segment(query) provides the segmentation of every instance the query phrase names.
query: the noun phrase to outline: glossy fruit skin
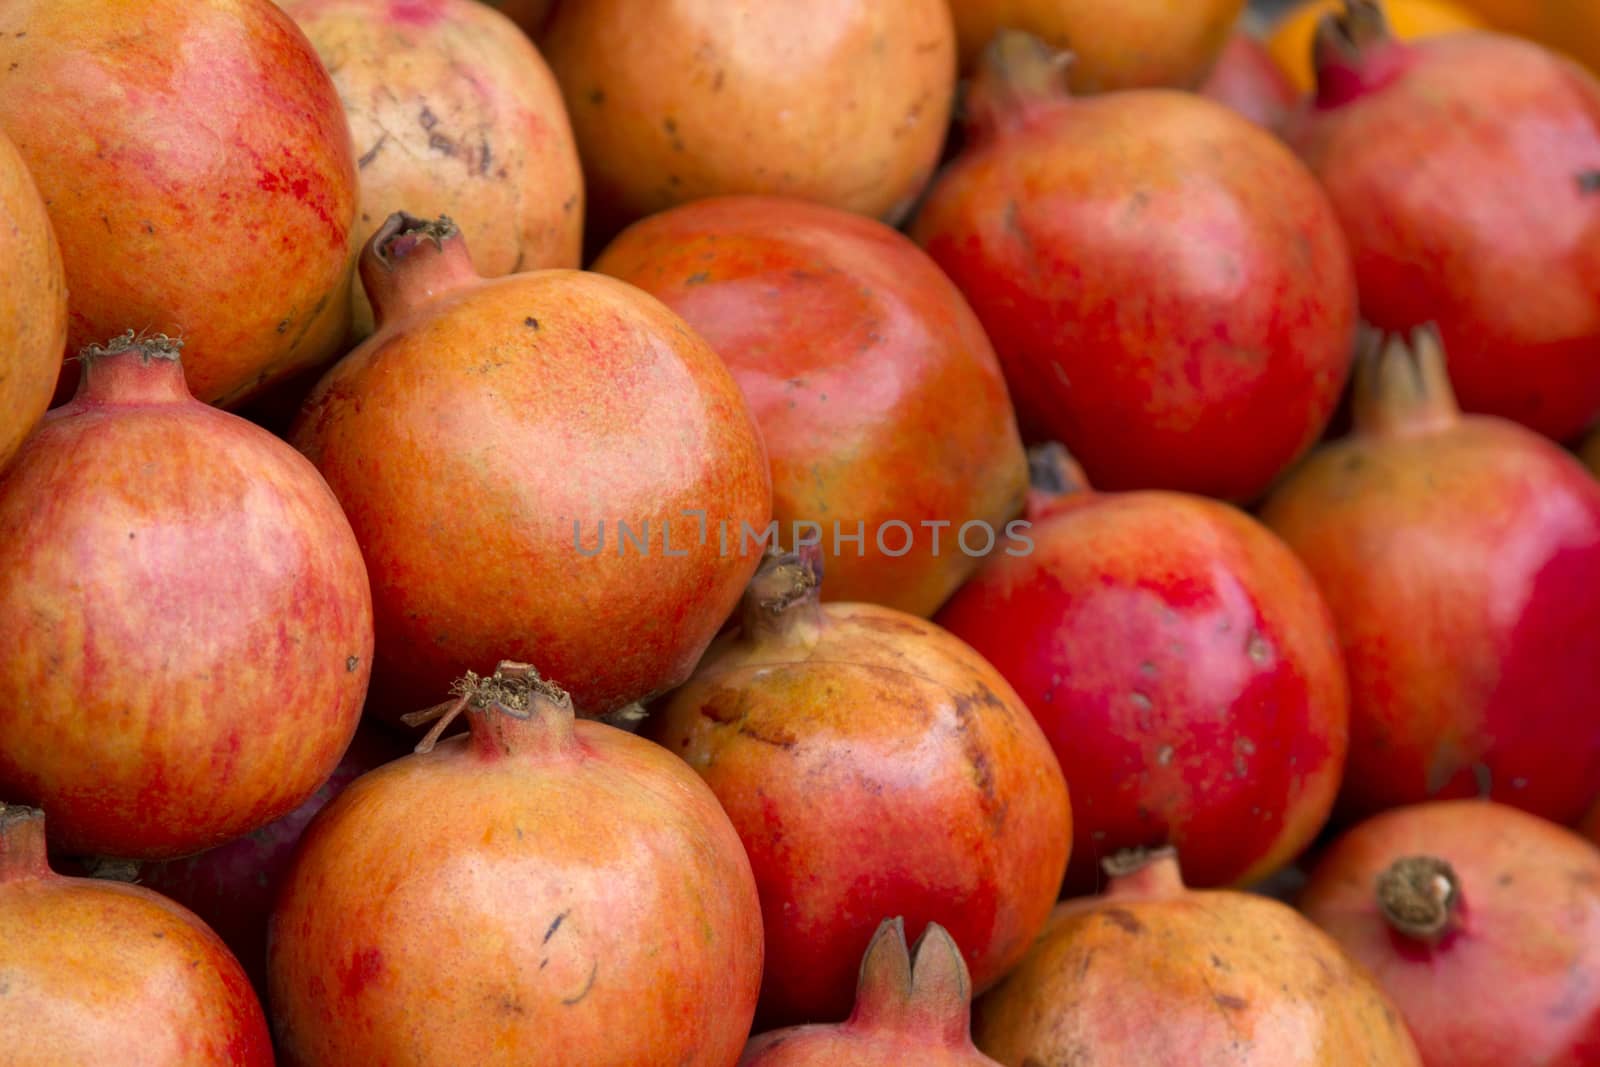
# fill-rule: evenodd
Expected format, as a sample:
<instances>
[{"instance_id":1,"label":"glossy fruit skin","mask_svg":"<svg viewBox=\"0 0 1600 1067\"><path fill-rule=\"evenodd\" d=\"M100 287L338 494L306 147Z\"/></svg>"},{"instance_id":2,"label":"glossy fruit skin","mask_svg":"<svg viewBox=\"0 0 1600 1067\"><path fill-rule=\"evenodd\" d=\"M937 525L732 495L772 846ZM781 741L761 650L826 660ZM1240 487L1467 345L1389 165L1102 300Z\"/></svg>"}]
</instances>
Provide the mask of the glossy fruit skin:
<instances>
[{"instance_id":1,"label":"glossy fruit skin","mask_svg":"<svg viewBox=\"0 0 1600 1067\"><path fill-rule=\"evenodd\" d=\"M738 1067L896 1067L912 1063L925 1067L996 1067L995 1062L977 1051L970 1036L971 981L958 947L939 924L929 924L913 955L906 950L903 920L896 918L882 923L863 957L855 1004L850 1017L842 1025L812 1024L756 1035L747 1046Z\"/></svg>"},{"instance_id":2,"label":"glossy fruit skin","mask_svg":"<svg viewBox=\"0 0 1600 1067\"><path fill-rule=\"evenodd\" d=\"M982 51L998 31L1007 28L1029 32L1058 48L1074 50L1075 60L1070 74L1074 90L1085 92L1154 87L1193 88L1202 81L1222 50L1245 5L1244 0L950 0L959 34L963 70L975 69Z\"/></svg>"},{"instance_id":3,"label":"glossy fruit skin","mask_svg":"<svg viewBox=\"0 0 1600 1067\"><path fill-rule=\"evenodd\" d=\"M975 568L980 558L958 548L958 532L966 522L983 522L998 535L1020 512L1028 478L1025 460L1002 374L985 333L958 290L912 242L881 223L825 206L771 197L724 197L683 205L633 225L600 256L593 268L639 286L665 302L711 343L735 375L759 422L773 468L775 517L786 534L798 520L819 523L830 599L879 603L920 615L931 614ZM908 552L904 534L882 533L895 520L912 526ZM937 548L925 522L945 523ZM975 528L970 539L975 551L985 543ZM865 532L860 545L843 539L857 532Z\"/></svg>"},{"instance_id":4,"label":"glossy fruit skin","mask_svg":"<svg viewBox=\"0 0 1600 1067\"><path fill-rule=\"evenodd\" d=\"M186 366L192 391L203 401L233 406L271 382L333 357L345 337L357 191L350 135L337 94L313 48L271 0L10 0L0 12L0 125L23 153L44 196L63 255L70 297L69 352L132 327L181 335L189 344ZM68 363L56 399L70 397L75 366Z\"/></svg>"},{"instance_id":5,"label":"glossy fruit skin","mask_svg":"<svg viewBox=\"0 0 1600 1067\"><path fill-rule=\"evenodd\" d=\"M350 120L360 176L361 200L354 247L361 247L393 211L404 210L424 216L448 215L468 237L478 269L486 278L544 268L580 267L583 221L583 178L560 90L536 48L513 23L476 0L285 0L282 6L304 30L327 65ZM372 309L360 284L353 286L353 335L358 341L373 332Z\"/></svg>"},{"instance_id":6,"label":"glossy fruit skin","mask_svg":"<svg viewBox=\"0 0 1600 1067\"><path fill-rule=\"evenodd\" d=\"M1372 82L1300 112L1284 133L1316 173L1331 196L1354 253L1364 317L1380 329L1399 331L1434 323L1442 331L1455 390L1465 411L1505 416L1561 441L1582 433L1600 410L1600 199L1584 182L1600 157L1600 81L1536 45L1493 34L1458 34L1406 44L1381 40L1349 63L1349 76Z\"/></svg>"},{"instance_id":7,"label":"glossy fruit skin","mask_svg":"<svg viewBox=\"0 0 1600 1067\"><path fill-rule=\"evenodd\" d=\"M485 280L475 274L460 235L421 245L391 268L379 259L380 232L366 251L363 275L378 312L379 331L338 364L310 395L289 439L315 462L348 513L372 573L379 651L374 686L377 714L399 713L418 692L442 692L463 669L486 669L502 657L523 658L566 687L585 714L601 714L668 689L686 679L734 605L759 559L739 549L741 529L764 530L771 513L770 473L759 431L734 380L711 348L672 312L642 291L602 275L552 270ZM644 546L622 539L617 523L649 532Z\"/></svg>"},{"instance_id":8,"label":"glossy fruit skin","mask_svg":"<svg viewBox=\"0 0 1600 1067\"><path fill-rule=\"evenodd\" d=\"M589 0L557 5L539 41L565 93L588 182L594 235L602 242L636 219L693 199L723 194L767 194L803 198L896 223L907 213L938 163L956 87L955 35L946 0L815 0L799 6L756 0Z\"/></svg>"},{"instance_id":9,"label":"glossy fruit skin","mask_svg":"<svg viewBox=\"0 0 1600 1067\"><path fill-rule=\"evenodd\" d=\"M1307 0L1291 10L1274 24L1267 45L1281 69L1301 94L1316 89L1317 78L1313 55L1317 27L1324 18L1342 11L1343 0ZM1488 24L1473 14L1468 3L1451 0L1383 0L1383 9L1395 34L1405 41L1443 34L1486 29Z\"/></svg>"},{"instance_id":10,"label":"glossy fruit skin","mask_svg":"<svg viewBox=\"0 0 1600 1067\"><path fill-rule=\"evenodd\" d=\"M0 480L0 647L7 650L0 672L0 793L48 808L53 846L69 854L163 859L209 848L271 822L301 804L333 770L356 728L370 673L374 629L366 571L354 536L329 489L303 457L259 428L192 398L175 355L149 357L135 344L94 358L72 402L48 414Z\"/></svg>"},{"instance_id":11,"label":"glossy fruit skin","mask_svg":"<svg viewBox=\"0 0 1600 1067\"><path fill-rule=\"evenodd\" d=\"M1223 104L1267 129L1276 129L1299 101L1300 93L1259 38L1247 31L1237 30L1229 39L1213 68L1198 90L1202 95Z\"/></svg>"},{"instance_id":12,"label":"glossy fruit skin","mask_svg":"<svg viewBox=\"0 0 1600 1067\"><path fill-rule=\"evenodd\" d=\"M0 470L4 467L48 407L60 369L66 338L67 296L60 252L42 199L22 157L4 134L0 131L0 216L9 224L0 228Z\"/></svg>"},{"instance_id":13,"label":"glossy fruit skin","mask_svg":"<svg viewBox=\"0 0 1600 1067\"><path fill-rule=\"evenodd\" d=\"M274 1018L283 1067L392 1063L566 1066L580 1048L586 1064L717 1067L734 1064L748 1033L763 965L759 906L748 862L732 828L708 789L671 754L615 727L573 719L569 704L560 718L544 707L522 722L498 708L428 753L404 757L356 780L311 823L274 913L269 963Z\"/></svg>"},{"instance_id":14,"label":"glossy fruit skin","mask_svg":"<svg viewBox=\"0 0 1600 1067\"><path fill-rule=\"evenodd\" d=\"M1252 894L1184 889L1173 859L1113 882L1106 896L1062 903L1024 961L975 1007L974 1031L979 1048L1008 1067L1075 1062L1137 1065L1178 1062L1193 1067L1421 1067L1415 1048L1389 999L1327 936L1282 903Z\"/></svg>"},{"instance_id":15,"label":"glossy fruit skin","mask_svg":"<svg viewBox=\"0 0 1600 1067\"><path fill-rule=\"evenodd\" d=\"M643 729L701 774L730 816L749 855L761 895L768 961L758 1019L763 1028L846 1018L858 963L882 916L903 916L911 933L937 921L956 938L978 990L992 984L1022 955L1056 899L1072 840L1070 805L1061 772L1041 731L1002 677L967 646L927 621L883 607L809 601L779 616L772 631L758 631L748 612L739 632L718 640L688 683L655 710Z\"/></svg>"},{"instance_id":16,"label":"glossy fruit skin","mask_svg":"<svg viewBox=\"0 0 1600 1067\"><path fill-rule=\"evenodd\" d=\"M1327 819L1338 791L1348 740L1348 686L1332 620L1309 573L1282 542L1249 516L1209 499L1164 492L1098 493L1082 489L1030 510L1032 553L992 558L935 618L987 658L1020 693L1049 739L1073 792L1075 848L1066 883L1069 892L1093 892L1102 882L1101 861L1129 848L1176 845L1192 885L1251 884L1280 868L1309 845Z\"/></svg>"},{"instance_id":17,"label":"glossy fruit skin","mask_svg":"<svg viewBox=\"0 0 1600 1067\"><path fill-rule=\"evenodd\" d=\"M1394 362L1396 382L1424 380L1421 401L1383 398L1383 387L1358 384L1356 432L1314 454L1264 503L1261 519L1288 542L1315 576L1336 621L1351 682L1351 746L1338 817L1347 821L1400 805L1489 793L1493 798L1564 824L1580 819L1600 790L1600 717L1592 700L1600 675L1600 488L1580 464L1545 439L1503 419L1457 414L1437 352L1434 372ZM1367 390L1394 410L1364 420L1358 408Z\"/></svg>"},{"instance_id":18,"label":"glossy fruit skin","mask_svg":"<svg viewBox=\"0 0 1600 1067\"><path fill-rule=\"evenodd\" d=\"M992 68L995 103L974 103L975 141L937 180L910 232L965 293L991 337L1004 369L1026 441L1061 440L1103 489L1169 488L1234 500L1251 500L1317 439L1333 411L1348 370L1356 323L1354 284L1345 244L1328 201L1301 163L1268 132L1219 105L1188 93L1142 89L1074 101L1052 86L1004 85L1028 73Z\"/></svg>"},{"instance_id":19,"label":"glossy fruit skin","mask_svg":"<svg viewBox=\"0 0 1600 1067\"><path fill-rule=\"evenodd\" d=\"M0 999L0 1034L4 1034L6 1067L64 1067L113 1062L134 1067L272 1067L274 1059L263 1011L244 973L222 942L193 914L156 893L131 885L56 875L45 865L43 816L35 810L0 806L0 965L5 993Z\"/></svg>"},{"instance_id":20,"label":"glossy fruit skin","mask_svg":"<svg viewBox=\"0 0 1600 1067\"><path fill-rule=\"evenodd\" d=\"M266 995L266 941L268 917L299 840L314 816L357 777L410 751L398 736L371 725L357 731L349 749L326 781L296 809L273 822L231 842L191 856L141 866L137 883L162 894L196 913L228 945L258 991Z\"/></svg>"},{"instance_id":21,"label":"glossy fruit skin","mask_svg":"<svg viewBox=\"0 0 1600 1067\"><path fill-rule=\"evenodd\" d=\"M1474 799L1418 805L1375 817L1348 832L1322 856L1300 901L1301 910L1335 939L1385 987L1416 1040L1426 1067L1585 1067L1600 1062L1600 852L1569 830L1508 807ZM1436 944L1413 940L1390 927L1378 905L1374 882L1395 861L1421 854L1445 860L1459 879L1461 899L1452 929Z\"/></svg>"}]
</instances>

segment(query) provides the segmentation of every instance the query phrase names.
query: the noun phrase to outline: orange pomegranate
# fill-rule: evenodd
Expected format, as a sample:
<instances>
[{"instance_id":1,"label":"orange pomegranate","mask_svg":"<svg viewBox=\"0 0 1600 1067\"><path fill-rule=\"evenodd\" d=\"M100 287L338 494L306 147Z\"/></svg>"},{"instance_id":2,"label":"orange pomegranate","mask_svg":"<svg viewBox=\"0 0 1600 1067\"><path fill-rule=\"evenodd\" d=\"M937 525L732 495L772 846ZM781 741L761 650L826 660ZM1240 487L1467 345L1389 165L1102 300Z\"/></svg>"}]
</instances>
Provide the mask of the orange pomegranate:
<instances>
[{"instance_id":1,"label":"orange pomegranate","mask_svg":"<svg viewBox=\"0 0 1600 1067\"><path fill-rule=\"evenodd\" d=\"M234 407L271 383L336 355L347 331L357 189L350 132L333 84L306 37L271 0L9 0L0 7L0 127L17 144L44 196L63 255L70 297L69 348L75 351L129 328L181 335L189 345L185 368L192 393L202 401ZM76 366L68 363L56 399L68 400L76 381Z\"/></svg>"},{"instance_id":2,"label":"orange pomegranate","mask_svg":"<svg viewBox=\"0 0 1600 1067\"><path fill-rule=\"evenodd\" d=\"M1074 91L1091 92L1144 87L1194 88L1206 75L1225 44L1245 4L1243 0L949 0L957 25L963 70L973 70L982 51L1002 28L1028 32L1075 56L1070 75Z\"/></svg>"},{"instance_id":3,"label":"orange pomegranate","mask_svg":"<svg viewBox=\"0 0 1600 1067\"><path fill-rule=\"evenodd\" d=\"M216 935L187 910L148 889L116 882L59 876L46 865L45 815L36 809L0 803L0 1049L5 1067L61 1067L105 1063L141 1067L273 1067L273 1055L263 1011L241 967Z\"/></svg>"},{"instance_id":4,"label":"orange pomegranate","mask_svg":"<svg viewBox=\"0 0 1600 1067\"><path fill-rule=\"evenodd\" d=\"M906 214L939 160L955 88L955 37L946 0L811 0L805 4L753 0L587 0L557 5L540 41L565 94L586 173L595 236L603 241L629 222L685 201L718 194L756 193L795 196L895 222Z\"/></svg>"},{"instance_id":5,"label":"orange pomegranate","mask_svg":"<svg viewBox=\"0 0 1600 1067\"><path fill-rule=\"evenodd\" d=\"M1210 1067L1421 1067L1417 1050L1388 997L1332 940L1286 905L1255 893L1186 890L1173 852L1128 855L1107 863L1113 879L1105 896L1062 903L1022 963L976 1005L974 1030L979 1048L1008 1067L1075 1063L1121 1065L1172 1063Z\"/></svg>"},{"instance_id":6,"label":"orange pomegranate","mask_svg":"<svg viewBox=\"0 0 1600 1067\"><path fill-rule=\"evenodd\" d=\"M410 720L438 716L434 732L410 755L360 777L313 820L288 873L271 920L268 964L271 1001L284 1067L347 1067L386 1064L570 1067L575 1063L676 1067L730 1067L747 1039L762 971L761 915L749 863L728 818L699 778L671 754L621 729L575 718L570 698L524 664L502 662L490 677L460 679L454 700ZM437 733L464 710L469 732L434 744Z\"/></svg>"},{"instance_id":7,"label":"orange pomegranate","mask_svg":"<svg viewBox=\"0 0 1600 1067\"><path fill-rule=\"evenodd\" d=\"M1316 74L1312 51L1318 26L1324 18L1343 9L1343 0L1309 0L1289 12L1276 23L1268 39L1268 46L1273 56L1301 93L1308 92L1316 87ZM1485 21L1451 0L1384 0L1383 6L1395 34L1402 39L1409 40L1447 33L1486 29Z\"/></svg>"},{"instance_id":8,"label":"orange pomegranate","mask_svg":"<svg viewBox=\"0 0 1600 1067\"><path fill-rule=\"evenodd\" d=\"M7 462L48 406L60 370L67 333L67 296L60 253L44 204L21 155L7 137L0 132L0 217L9 223L0 227L0 469Z\"/></svg>"},{"instance_id":9,"label":"orange pomegranate","mask_svg":"<svg viewBox=\"0 0 1600 1067\"><path fill-rule=\"evenodd\" d=\"M977 566L988 541L985 529L999 534L1021 511L1028 469L1001 370L983 329L957 288L915 243L881 223L825 206L772 197L723 197L683 205L640 222L618 237L593 266L641 287L672 307L718 350L752 404L773 463L775 514L784 532L810 521L826 555L829 599L879 603L924 616L934 611Z\"/></svg>"},{"instance_id":10,"label":"orange pomegranate","mask_svg":"<svg viewBox=\"0 0 1600 1067\"><path fill-rule=\"evenodd\" d=\"M489 278L532 269L579 267L582 241L583 180L561 93L538 51L512 23L475 0L284 0L283 7L297 20L327 64L350 121L360 174L361 202L355 241L361 246L391 213L402 210L423 216L449 215L469 241L479 273ZM358 340L373 332L372 310L360 284L353 287L353 333Z\"/></svg>"}]
</instances>

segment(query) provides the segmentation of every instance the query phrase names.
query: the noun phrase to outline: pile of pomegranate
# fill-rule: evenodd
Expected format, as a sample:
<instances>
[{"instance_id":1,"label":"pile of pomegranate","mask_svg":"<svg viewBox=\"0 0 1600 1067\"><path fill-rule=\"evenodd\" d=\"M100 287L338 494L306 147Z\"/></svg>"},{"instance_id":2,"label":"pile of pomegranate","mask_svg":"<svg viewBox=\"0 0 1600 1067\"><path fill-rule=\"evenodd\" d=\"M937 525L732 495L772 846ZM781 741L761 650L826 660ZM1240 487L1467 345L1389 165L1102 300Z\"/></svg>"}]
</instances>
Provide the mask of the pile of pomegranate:
<instances>
[{"instance_id":1,"label":"pile of pomegranate","mask_svg":"<svg viewBox=\"0 0 1600 1067\"><path fill-rule=\"evenodd\" d=\"M0 0L0 1067L1068 1067L1600 1067L1600 5L1590 0L651 0Z\"/></svg>"}]
</instances>

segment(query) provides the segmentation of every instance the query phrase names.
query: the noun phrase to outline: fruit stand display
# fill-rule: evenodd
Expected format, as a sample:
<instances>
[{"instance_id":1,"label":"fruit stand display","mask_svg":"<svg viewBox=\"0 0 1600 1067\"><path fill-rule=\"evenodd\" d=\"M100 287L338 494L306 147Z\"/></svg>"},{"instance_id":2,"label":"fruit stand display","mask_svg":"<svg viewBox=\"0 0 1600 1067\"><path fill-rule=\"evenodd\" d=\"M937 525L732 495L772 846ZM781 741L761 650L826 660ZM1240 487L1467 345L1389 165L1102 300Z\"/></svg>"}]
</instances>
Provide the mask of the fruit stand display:
<instances>
[{"instance_id":1,"label":"fruit stand display","mask_svg":"<svg viewBox=\"0 0 1600 1067\"><path fill-rule=\"evenodd\" d=\"M773 1067L1002 1064L1006 1067L1600 1067L1600 79L1600 3L1565 0L0 0L0 1067Z\"/></svg>"}]
</instances>

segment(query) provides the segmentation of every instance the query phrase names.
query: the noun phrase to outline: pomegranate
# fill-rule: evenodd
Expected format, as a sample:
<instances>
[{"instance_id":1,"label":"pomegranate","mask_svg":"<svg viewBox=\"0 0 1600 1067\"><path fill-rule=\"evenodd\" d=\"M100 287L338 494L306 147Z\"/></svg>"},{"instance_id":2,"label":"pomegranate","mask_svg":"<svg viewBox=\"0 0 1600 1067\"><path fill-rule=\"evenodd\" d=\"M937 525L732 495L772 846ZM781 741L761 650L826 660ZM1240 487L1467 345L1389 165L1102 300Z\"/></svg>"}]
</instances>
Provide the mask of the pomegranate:
<instances>
[{"instance_id":1,"label":"pomegranate","mask_svg":"<svg viewBox=\"0 0 1600 1067\"><path fill-rule=\"evenodd\" d=\"M998 351L1027 439L1063 441L1103 489L1168 488L1239 500L1254 498L1317 438L1334 409L1348 369L1356 323L1354 285L1344 241L1326 198L1306 170L1271 134L1222 106L1192 94L1146 89L1075 101L1060 84L1064 57L1024 34L1006 33L995 39L968 99L970 146L934 185L912 232L965 292Z\"/></svg>"},{"instance_id":2,"label":"pomegranate","mask_svg":"<svg viewBox=\"0 0 1600 1067\"><path fill-rule=\"evenodd\" d=\"M228 844L183 858L145 865L137 871L138 883L161 893L195 912L227 943L258 990L266 989L266 927L275 897L300 838L313 817L358 776L404 754L407 748L398 738L381 729L370 727L360 729L332 775L306 801L287 815Z\"/></svg>"},{"instance_id":3,"label":"pomegranate","mask_svg":"<svg viewBox=\"0 0 1600 1067\"><path fill-rule=\"evenodd\" d=\"M763 563L744 598L739 629L714 644L692 679L656 710L643 729L701 773L729 814L749 854L761 896L768 964L759 1016L764 1026L843 1019L850 1010L851 978L882 916L901 915L912 932L938 922L957 940L979 990L993 983L1020 958L1056 900L1072 839L1071 812L1062 772L1038 726L1001 676L969 647L925 620L877 605L819 603L819 557L814 547L802 554L771 554Z\"/></svg>"},{"instance_id":4,"label":"pomegranate","mask_svg":"<svg viewBox=\"0 0 1600 1067\"><path fill-rule=\"evenodd\" d=\"M0 132L0 215L9 225L0 228L0 469L4 466L48 407L59 371L66 337L67 297L60 253L44 204L24 162L8 138Z\"/></svg>"},{"instance_id":5,"label":"pomegranate","mask_svg":"<svg viewBox=\"0 0 1600 1067\"><path fill-rule=\"evenodd\" d=\"M83 374L74 400L48 414L0 479L0 755L0 793L49 809L53 843L66 853L161 859L202 850L247 833L295 809L329 776L356 729L369 676L374 633L367 576L355 538L331 493L304 458L256 426L197 402L187 390L176 340L128 335L82 352Z\"/></svg>"},{"instance_id":6,"label":"pomegranate","mask_svg":"<svg viewBox=\"0 0 1600 1067\"><path fill-rule=\"evenodd\" d=\"M56 1067L113 1062L138 1067L271 1067L274 1061L264 1014L239 964L216 936L188 911L153 892L135 886L55 875L46 864L45 815L36 809L0 804L0 1023L6 1067Z\"/></svg>"},{"instance_id":7,"label":"pomegranate","mask_svg":"<svg viewBox=\"0 0 1600 1067\"><path fill-rule=\"evenodd\" d=\"M1495 34L1460 34L1403 43L1391 34L1380 8L1369 0L1354 0L1343 15L1324 22L1318 41L1319 88L1315 103L1295 116L1285 133L1321 179L1333 199L1354 252L1364 317L1385 331L1437 324L1450 356L1450 376L1464 410L1505 416L1559 440L1580 434L1600 409L1600 82L1536 45Z\"/></svg>"},{"instance_id":8,"label":"pomegranate","mask_svg":"<svg viewBox=\"0 0 1600 1067\"><path fill-rule=\"evenodd\" d=\"M285 0L283 6L305 31L328 66L349 117L357 150L361 194L357 248L396 210L449 215L470 242L478 270L488 278L539 268L580 266L584 183L560 91L539 53L515 25L476 0ZM353 288L355 337L364 339L373 329L372 309L360 284Z\"/></svg>"},{"instance_id":9,"label":"pomegranate","mask_svg":"<svg viewBox=\"0 0 1600 1067\"><path fill-rule=\"evenodd\" d=\"M1220 53L1245 5L1244 0L950 0L957 26L964 70L979 66L982 51L998 33L1008 29L1029 32L1057 48L1073 50L1078 57L1071 76L1074 90L1089 92L1146 87L1192 88L1201 82Z\"/></svg>"},{"instance_id":10,"label":"pomegranate","mask_svg":"<svg viewBox=\"0 0 1600 1067\"><path fill-rule=\"evenodd\" d=\"M319 466L348 513L371 569L378 637L377 706L400 706L408 692L443 690L458 673L496 662L498 648L531 659L569 689L582 712L601 715L683 682L735 604L758 559L733 547L748 529L764 531L771 514L770 475L760 434L733 379L711 348L659 302L629 285L595 274L550 270L487 281L476 275L462 235L446 218L430 223L398 213L368 242L361 272L377 316L378 332L338 364L314 390L289 437Z\"/></svg>"},{"instance_id":11,"label":"pomegranate","mask_svg":"<svg viewBox=\"0 0 1600 1067\"><path fill-rule=\"evenodd\" d=\"M853 1013L843 1025L809 1025L757 1035L747 1046L739 1067L896 1067L909 1062L926 1067L996 1067L994 1061L978 1052L971 1042L969 1010L971 996L970 977L957 944L937 922L928 924L913 953L907 950L903 918L882 922L863 957Z\"/></svg>"},{"instance_id":12,"label":"pomegranate","mask_svg":"<svg viewBox=\"0 0 1600 1067\"><path fill-rule=\"evenodd\" d=\"M1420 332L1411 348L1398 338L1363 354L1355 386L1355 433L1313 455L1266 503L1261 516L1305 560L1331 606L1351 679L1351 748L1339 809L1347 819L1422 800L1484 794L1559 822L1575 822L1600 792L1600 712L1591 696L1600 686L1600 487L1573 458L1538 436L1502 419L1458 414L1436 337Z\"/></svg>"},{"instance_id":13,"label":"pomegranate","mask_svg":"<svg viewBox=\"0 0 1600 1067\"><path fill-rule=\"evenodd\" d=\"M511 19L529 35L536 33L543 25L555 0L486 0L489 6L499 10Z\"/></svg>"},{"instance_id":14,"label":"pomegranate","mask_svg":"<svg viewBox=\"0 0 1600 1067\"><path fill-rule=\"evenodd\" d=\"M1022 964L976 1005L974 1030L980 1049L1009 1067L1073 1063L1138 1064L1177 1063L1225 1067L1413 1067L1422 1061L1387 995L1328 937L1284 904L1255 894L1185 889L1174 853L1122 856L1107 866L1112 880L1105 896L1062 903Z\"/></svg>"},{"instance_id":15,"label":"pomegranate","mask_svg":"<svg viewBox=\"0 0 1600 1067\"><path fill-rule=\"evenodd\" d=\"M1067 882L1070 891L1093 891L1104 857L1135 847L1175 844L1192 885L1249 884L1271 874L1299 854L1319 832L1335 802L1348 740L1347 682L1332 621L1310 575L1289 549L1254 519L1220 502L1170 492L1095 493L1059 446L1034 450L1036 487L1028 510L1030 554L994 556L935 619L986 657L1021 695L1049 738L1073 791L1076 841Z\"/></svg>"},{"instance_id":16,"label":"pomegranate","mask_svg":"<svg viewBox=\"0 0 1600 1067\"><path fill-rule=\"evenodd\" d=\"M1570 831L1512 808L1473 799L1420 805L1380 815L1349 831L1323 855L1300 902L1303 912L1335 939L1381 983L1398 1007L1428 1067L1576 1067L1600 1063L1600 850Z\"/></svg>"},{"instance_id":17,"label":"pomegranate","mask_svg":"<svg viewBox=\"0 0 1600 1067\"><path fill-rule=\"evenodd\" d=\"M1306 0L1291 10L1273 27L1268 46L1276 61L1300 93L1311 92L1317 85L1314 44L1319 25L1329 16L1338 14L1345 6L1343 0ZM1408 40L1448 33L1486 29L1485 23L1466 8L1451 0L1383 0L1383 8L1396 36Z\"/></svg>"},{"instance_id":18,"label":"pomegranate","mask_svg":"<svg viewBox=\"0 0 1600 1067\"><path fill-rule=\"evenodd\" d=\"M670 753L606 724L575 720L569 697L523 664L504 662L486 679L468 673L417 752L360 777L314 819L293 862L272 918L269 963L271 1001L285 1067L382 1063L564 1065L575 1062L641 1065L727 1065L735 1062L748 1034L762 971L761 919L751 868L731 825L709 790ZM432 745L440 729L465 709L470 733Z\"/></svg>"},{"instance_id":19,"label":"pomegranate","mask_svg":"<svg viewBox=\"0 0 1600 1067\"><path fill-rule=\"evenodd\" d=\"M36 178L61 245L70 297L70 350L108 337L127 326L182 334L190 345L187 371L192 392L203 401L234 406L269 383L333 357L345 336L357 190L350 133L333 85L306 38L270 0L146 0L138 4L87 0L10 0L0 7L0 126L15 141ZM56 396L67 400L75 383L70 362Z\"/></svg>"},{"instance_id":20,"label":"pomegranate","mask_svg":"<svg viewBox=\"0 0 1600 1067\"><path fill-rule=\"evenodd\" d=\"M1262 126L1276 130L1299 100L1299 93L1262 41L1251 33L1241 30L1231 36L1210 73L1199 89L1202 94L1229 107Z\"/></svg>"},{"instance_id":21,"label":"pomegranate","mask_svg":"<svg viewBox=\"0 0 1600 1067\"><path fill-rule=\"evenodd\" d=\"M827 561L829 598L880 603L920 615L930 614L972 572L991 537L1019 514L1026 485L1026 464L1002 374L982 328L957 289L915 244L883 224L821 205L769 197L725 197L687 204L634 224L593 265L661 298L712 344L732 370L759 421L773 467L774 511L782 529L821 541Z\"/></svg>"},{"instance_id":22,"label":"pomegranate","mask_svg":"<svg viewBox=\"0 0 1600 1067\"><path fill-rule=\"evenodd\" d=\"M815 0L802 4L748 0L588 0L557 5L539 41L565 93L587 178L594 234L602 243L631 221L692 199L721 194L774 194L803 198L897 223L909 210L938 163L956 89L955 34L946 0Z\"/></svg>"}]
</instances>

